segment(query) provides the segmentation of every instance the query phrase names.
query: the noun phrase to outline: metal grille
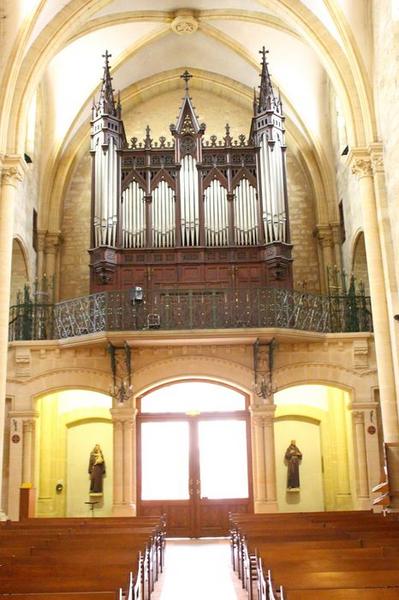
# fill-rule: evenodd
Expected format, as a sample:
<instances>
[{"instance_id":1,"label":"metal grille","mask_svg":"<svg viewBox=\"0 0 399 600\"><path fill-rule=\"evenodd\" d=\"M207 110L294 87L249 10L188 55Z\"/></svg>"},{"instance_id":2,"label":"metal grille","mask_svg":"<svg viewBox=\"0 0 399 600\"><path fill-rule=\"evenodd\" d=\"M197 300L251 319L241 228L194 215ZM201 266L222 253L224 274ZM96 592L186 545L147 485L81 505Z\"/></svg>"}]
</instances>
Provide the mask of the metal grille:
<instances>
[{"instance_id":1,"label":"metal grille","mask_svg":"<svg viewBox=\"0 0 399 600\"><path fill-rule=\"evenodd\" d=\"M132 331L152 329L172 330L257 328L272 328L293 329L325 333L332 332L372 331L372 318L369 298L364 296L326 296L284 289L264 288L263 289L188 291L159 290L139 303L132 301L130 290L105 292L62 302L54 305L22 304L11 307L10 319L10 340L49 339L60 339L106 331Z\"/></svg>"}]
</instances>

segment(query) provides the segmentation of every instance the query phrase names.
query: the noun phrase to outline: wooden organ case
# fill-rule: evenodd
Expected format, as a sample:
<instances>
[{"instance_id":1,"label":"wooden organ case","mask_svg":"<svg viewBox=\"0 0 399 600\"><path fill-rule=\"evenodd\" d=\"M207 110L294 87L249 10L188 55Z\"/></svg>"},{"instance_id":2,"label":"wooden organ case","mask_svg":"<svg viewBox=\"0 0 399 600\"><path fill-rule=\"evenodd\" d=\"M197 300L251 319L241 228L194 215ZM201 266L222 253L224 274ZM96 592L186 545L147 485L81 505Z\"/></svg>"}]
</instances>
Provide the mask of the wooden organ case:
<instances>
[{"instance_id":1,"label":"wooden organ case","mask_svg":"<svg viewBox=\"0 0 399 600\"><path fill-rule=\"evenodd\" d=\"M185 93L176 124L170 126L172 142L162 137L155 143L147 126L145 139L140 143L133 137L128 144L121 115L120 100L115 98L110 74L109 53L105 54L104 76L99 101L93 105L91 126L92 182L92 214L90 264L90 292L117 290L140 286L146 295L158 289L180 290L235 289L271 286L276 287L292 287L292 263L289 229L285 158L284 119L281 100L274 93L266 59L266 52L263 48L261 80L258 94L254 93L253 116L248 141L243 134L233 141L228 123L222 141L213 136L204 141L205 124L198 121L189 92L190 73L183 73Z\"/></svg>"}]
</instances>

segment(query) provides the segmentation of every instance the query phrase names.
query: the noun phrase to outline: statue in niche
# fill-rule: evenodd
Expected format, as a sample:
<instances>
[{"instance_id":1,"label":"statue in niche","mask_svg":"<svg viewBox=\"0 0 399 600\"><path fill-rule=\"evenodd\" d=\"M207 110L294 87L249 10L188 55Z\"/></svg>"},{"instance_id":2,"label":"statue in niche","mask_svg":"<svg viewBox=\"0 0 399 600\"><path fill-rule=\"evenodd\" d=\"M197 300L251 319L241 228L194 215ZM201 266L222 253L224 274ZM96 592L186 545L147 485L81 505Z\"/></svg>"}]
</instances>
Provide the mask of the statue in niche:
<instances>
[{"instance_id":1,"label":"statue in niche","mask_svg":"<svg viewBox=\"0 0 399 600\"><path fill-rule=\"evenodd\" d=\"M90 496L101 496L103 493L103 478L106 472L104 457L101 448L99 444L96 444L90 454L88 472L90 475Z\"/></svg>"},{"instance_id":2,"label":"statue in niche","mask_svg":"<svg viewBox=\"0 0 399 600\"><path fill-rule=\"evenodd\" d=\"M296 445L296 441L291 439L291 444L287 449L285 453L285 462L287 465L287 492L299 492L300 488L299 466L302 459L302 454Z\"/></svg>"}]
</instances>

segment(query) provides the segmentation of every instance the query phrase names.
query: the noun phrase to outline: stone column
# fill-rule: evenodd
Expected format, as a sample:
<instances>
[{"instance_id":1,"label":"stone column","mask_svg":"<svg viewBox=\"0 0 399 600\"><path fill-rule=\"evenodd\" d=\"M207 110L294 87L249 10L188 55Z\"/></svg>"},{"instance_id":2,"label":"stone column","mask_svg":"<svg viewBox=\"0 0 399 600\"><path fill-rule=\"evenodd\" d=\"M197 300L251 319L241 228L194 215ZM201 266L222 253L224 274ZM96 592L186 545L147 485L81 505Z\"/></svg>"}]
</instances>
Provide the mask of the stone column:
<instances>
[{"instance_id":1,"label":"stone column","mask_svg":"<svg viewBox=\"0 0 399 600\"><path fill-rule=\"evenodd\" d=\"M1 158L0 217L0 342L0 520L4 519L3 503L1 495L2 491L3 458L5 401L6 391L9 310L10 300L10 288L14 218L15 202L18 184L22 181L26 165L22 157L8 155Z\"/></svg>"},{"instance_id":2,"label":"stone column","mask_svg":"<svg viewBox=\"0 0 399 600\"><path fill-rule=\"evenodd\" d=\"M342 270L341 244L341 228L339 223L331 223L331 228L333 248L334 260L334 264L338 270Z\"/></svg>"},{"instance_id":3,"label":"stone column","mask_svg":"<svg viewBox=\"0 0 399 600\"><path fill-rule=\"evenodd\" d=\"M274 441L274 421L275 405L256 405L251 407L252 425L254 444L254 498L255 512L274 512L278 510L276 488L275 448Z\"/></svg>"},{"instance_id":4,"label":"stone column","mask_svg":"<svg viewBox=\"0 0 399 600\"><path fill-rule=\"evenodd\" d=\"M350 160L352 165L352 172L358 177L360 195L362 207L363 221L367 261L368 266L376 352L376 357L381 404L382 422L385 442L399 442L399 429L391 341L390 336L388 310L379 232L378 226L372 166L370 156L367 150L358 149L351 152Z\"/></svg>"},{"instance_id":5,"label":"stone column","mask_svg":"<svg viewBox=\"0 0 399 600\"><path fill-rule=\"evenodd\" d=\"M56 290L56 285L55 283L56 275L57 254L61 238L60 232L54 232L52 233L48 232L46 236L45 243L45 259L46 267L45 272L47 277L48 285L51 289Z\"/></svg>"},{"instance_id":6,"label":"stone column","mask_svg":"<svg viewBox=\"0 0 399 600\"><path fill-rule=\"evenodd\" d=\"M363 410L354 410L352 414L353 419L355 454L355 460L357 480L358 509L365 509L370 508L370 493L368 477L367 460L365 429L365 416Z\"/></svg>"},{"instance_id":7,"label":"stone column","mask_svg":"<svg viewBox=\"0 0 399 600\"><path fill-rule=\"evenodd\" d=\"M333 267L335 263L333 249L331 229L329 225L322 225L320 224L316 226L317 238L321 247L322 251L323 265L323 286L326 291L328 291L328 282L327 271L328 267Z\"/></svg>"},{"instance_id":8,"label":"stone column","mask_svg":"<svg viewBox=\"0 0 399 600\"><path fill-rule=\"evenodd\" d=\"M399 279L399 266L392 251L393 247L391 225L387 197L384 165L382 144L376 143L370 147L370 151L374 178L374 188L382 258L387 299L388 315L392 316L399 313L399 291L398 287ZM392 318L388 318L392 347L393 365L396 387L396 396L399 401L399 328L397 322Z\"/></svg>"},{"instance_id":9,"label":"stone column","mask_svg":"<svg viewBox=\"0 0 399 600\"><path fill-rule=\"evenodd\" d=\"M112 419L114 428L113 483L114 482L112 514L116 516L127 516L135 514L135 507L133 500L135 493L133 487L135 479L134 476L134 453L133 449L134 443L133 435L135 420L135 410L130 407L111 408Z\"/></svg>"},{"instance_id":10,"label":"stone column","mask_svg":"<svg viewBox=\"0 0 399 600\"><path fill-rule=\"evenodd\" d=\"M37 234L37 272L36 274L39 286L39 291L41 291L40 286L41 288L43 278L45 273L44 264L44 260L45 240L46 232L40 229Z\"/></svg>"}]
</instances>

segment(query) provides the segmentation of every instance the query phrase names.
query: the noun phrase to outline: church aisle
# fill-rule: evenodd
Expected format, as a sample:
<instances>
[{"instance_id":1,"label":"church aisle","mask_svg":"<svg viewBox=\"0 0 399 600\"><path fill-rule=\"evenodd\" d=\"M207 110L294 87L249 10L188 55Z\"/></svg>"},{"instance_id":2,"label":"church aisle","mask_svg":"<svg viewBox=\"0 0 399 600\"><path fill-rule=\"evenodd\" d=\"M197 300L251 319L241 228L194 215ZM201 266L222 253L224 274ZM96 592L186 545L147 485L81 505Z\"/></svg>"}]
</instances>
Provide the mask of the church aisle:
<instances>
[{"instance_id":1,"label":"church aisle","mask_svg":"<svg viewBox=\"0 0 399 600\"><path fill-rule=\"evenodd\" d=\"M157 584L152 599L156 600L184 600L188 597L193 600L247 600L248 596L231 567L229 542L225 539L186 539L182 540L167 540L164 572Z\"/></svg>"}]
</instances>

